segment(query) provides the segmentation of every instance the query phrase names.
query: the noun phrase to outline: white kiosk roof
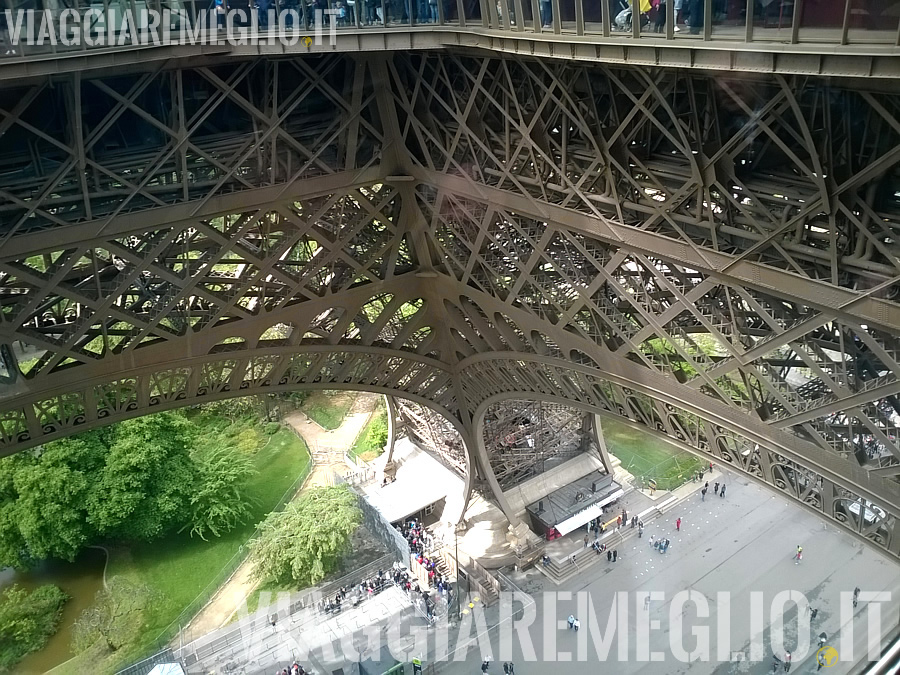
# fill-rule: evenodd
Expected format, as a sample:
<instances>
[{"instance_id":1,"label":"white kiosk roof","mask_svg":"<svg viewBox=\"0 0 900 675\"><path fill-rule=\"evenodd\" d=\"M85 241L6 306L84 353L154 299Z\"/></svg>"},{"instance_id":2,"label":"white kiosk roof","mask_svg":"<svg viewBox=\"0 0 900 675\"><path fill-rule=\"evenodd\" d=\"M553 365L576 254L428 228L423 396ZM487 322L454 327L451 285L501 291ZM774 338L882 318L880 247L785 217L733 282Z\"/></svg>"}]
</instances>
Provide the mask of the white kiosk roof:
<instances>
[{"instance_id":1,"label":"white kiosk roof","mask_svg":"<svg viewBox=\"0 0 900 675\"><path fill-rule=\"evenodd\" d=\"M566 535L579 527L600 516L602 512L602 507L624 495L624 490L620 489L572 516L566 520L557 524L555 529L562 535Z\"/></svg>"},{"instance_id":2,"label":"white kiosk roof","mask_svg":"<svg viewBox=\"0 0 900 675\"><path fill-rule=\"evenodd\" d=\"M407 439L402 439L396 442L393 460L398 464L395 481L384 487L377 483L364 488L366 499L390 522L395 522L417 513L426 507L456 492L462 492L464 487L462 479L430 455L416 447ZM378 469L382 469L385 455L381 455Z\"/></svg>"}]
</instances>

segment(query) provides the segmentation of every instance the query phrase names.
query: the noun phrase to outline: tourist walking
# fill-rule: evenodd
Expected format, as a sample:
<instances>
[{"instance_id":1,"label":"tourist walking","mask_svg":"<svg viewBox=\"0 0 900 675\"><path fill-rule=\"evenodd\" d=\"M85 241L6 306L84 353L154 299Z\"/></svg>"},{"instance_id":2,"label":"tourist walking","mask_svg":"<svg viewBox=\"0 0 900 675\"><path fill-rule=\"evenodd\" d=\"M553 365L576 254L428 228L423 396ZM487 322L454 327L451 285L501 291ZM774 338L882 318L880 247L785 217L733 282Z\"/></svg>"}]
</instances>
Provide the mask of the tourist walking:
<instances>
[{"instance_id":1,"label":"tourist walking","mask_svg":"<svg viewBox=\"0 0 900 675\"><path fill-rule=\"evenodd\" d=\"M676 531L680 531L681 522L682 522L681 518L679 517L676 521Z\"/></svg>"},{"instance_id":2,"label":"tourist walking","mask_svg":"<svg viewBox=\"0 0 900 675\"><path fill-rule=\"evenodd\" d=\"M650 603L650 598L649 594L645 597L644 604L644 608L646 611L649 607Z\"/></svg>"},{"instance_id":3,"label":"tourist walking","mask_svg":"<svg viewBox=\"0 0 900 675\"><path fill-rule=\"evenodd\" d=\"M643 527L644 527L642 522L639 522L638 531L638 535L640 539L642 536L643 531Z\"/></svg>"},{"instance_id":4,"label":"tourist walking","mask_svg":"<svg viewBox=\"0 0 900 675\"><path fill-rule=\"evenodd\" d=\"M619 529L621 528L622 520L621 516L618 516L617 519L617 529Z\"/></svg>"},{"instance_id":5,"label":"tourist walking","mask_svg":"<svg viewBox=\"0 0 900 675\"><path fill-rule=\"evenodd\" d=\"M580 621L576 618L574 621L573 626L574 631L577 633L580 627Z\"/></svg>"},{"instance_id":6,"label":"tourist walking","mask_svg":"<svg viewBox=\"0 0 900 675\"><path fill-rule=\"evenodd\" d=\"M784 671L788 673L791 667L791 652L787 651L785 656L784 663Z\"/></svg>"},{"instance_id":7,"label":"tourist walking","mask_svg":"<svg viewBox=\"0 0 900 675\"><path fill-rule=\"evenodd\" d=\"M795 560L795 564L799 564L799 563L802 559L802 548L799 544L797 547L796 555L792 558Z\"/></svg>"},{"instance_id":8,"label":"tourist walking","mask_svg":"<svg viewBox=\"0 0 900 675\"><path fill-rule=\"evenodd\" d=\"M701 491L701 501L705 501L705 497L707 492L707 488L705 486Z\"/></svg>"},{"instance_id":9,"label":"tourist walking","mask_svg":"<svg viewBox=\"0 0 900 675\"><path fill-rule=\"evenodd\" d=\"M718 495L720 483L719 482L715 482L714 487L714 494Z\"/></svg>"},{"instance_id":10,"label":"tourist walking","mask_svg":"<svg viewBox=\"0 0 900 675\"><path fill-rule=\"evenodd\" d=\"M574 628L575 619L574 615L570 614L567 620L569 630Z\"/></svg>"},{"instance_id":11,"label":"tourist walking","mask_svg":"<svg viewBox=\"0 0 900 675\"><path fill-rule=\"evenodd\" d=\"M587 548L589 539L588 535L586 534L583 539L583 548Z\"/></svg>"},{"instance_id":12,"label":"tourist walking","mask_svg":"<svg viewBox=\"0 0 900 675\"><path fill-rule=\"evenodd\" d=\"M725 496L725 492L726 486L723 484L721 487L719 494L720 498L724 498Z\"/></svg>"},{"instance_id":13,"label":"tourist walking","mask_svg":"<svg viewBox=\"0 0 900 675\"><path fill-rule=\"evenodd\" d=\"M860 592L860 588L856 586L853 592L853 607L856 608L858 604L858 600Z\"/></svg>"}]
</instances>

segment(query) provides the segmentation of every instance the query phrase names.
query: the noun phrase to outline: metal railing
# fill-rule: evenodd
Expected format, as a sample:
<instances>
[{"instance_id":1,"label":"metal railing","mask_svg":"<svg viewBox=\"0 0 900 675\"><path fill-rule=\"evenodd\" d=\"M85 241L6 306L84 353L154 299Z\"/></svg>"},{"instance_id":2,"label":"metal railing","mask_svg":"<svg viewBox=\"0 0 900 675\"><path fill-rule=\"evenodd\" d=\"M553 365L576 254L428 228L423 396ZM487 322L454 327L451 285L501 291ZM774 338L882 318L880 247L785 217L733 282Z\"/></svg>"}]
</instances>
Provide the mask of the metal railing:
<instances>
[{"instance_id":1,"label":"metal railing","mask_svg":"<svg viewBox=\"0 0 900 675\"><path fill-rule=\"evenodd\" d=\"M65 10L45 0L36 2L33 32L37 34L44 16L50 18L55 38L43 38L43 44L24 44L16 38L28 24L14 13L5 34L6 60L19 60L76 55L89 51L166 47L182 44L214 43L225 35L248 44L258 39L299 44L302 38L330 32L343 33L417 29L422 30L466 30L513 36L538 35L558 39L596 37L608 42L640 40L650 46L674 42L682 45L709 42L740 44L748 43L900 46L900 20L887 3L872 3L867 0L685 0L683 9L676 12L673 1L654 8L645 0L640 3L640 20L632 21L628 0L437 0L435 5L426 0L256 0L106 0L102 3L75 0ZM157 28L146 12L156 12Z\"/></svg>"}]
</instances>

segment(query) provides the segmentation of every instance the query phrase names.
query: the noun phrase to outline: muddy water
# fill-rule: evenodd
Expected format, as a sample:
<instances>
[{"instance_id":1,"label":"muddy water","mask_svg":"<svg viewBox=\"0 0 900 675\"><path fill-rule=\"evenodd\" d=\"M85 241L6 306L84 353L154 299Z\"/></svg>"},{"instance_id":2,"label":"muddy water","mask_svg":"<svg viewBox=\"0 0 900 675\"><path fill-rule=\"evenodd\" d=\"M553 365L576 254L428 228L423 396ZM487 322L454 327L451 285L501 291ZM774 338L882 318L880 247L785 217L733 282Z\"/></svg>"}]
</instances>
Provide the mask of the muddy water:
<instances>
[{"instance_id":1,"label":"muddy water","mask_svg":"<svg viewBox=\"0 0 900 675\"><path fill-rule=\"evenodd\" d=\"M50 639L43 650L30 654L13 669L19 675L39 675L72 658L69 648L73 623L84 609L92 603L96 593L101 587L106 555L102 550L88 549L73 563L55 561L44 563L37 568L26 573L18 573L11 569L0 570L0 588L16 583L25 588L32 589L44 584L53 584L63 589L72 598L66 603L58 632Z\"/></svg>"}]
</instances>

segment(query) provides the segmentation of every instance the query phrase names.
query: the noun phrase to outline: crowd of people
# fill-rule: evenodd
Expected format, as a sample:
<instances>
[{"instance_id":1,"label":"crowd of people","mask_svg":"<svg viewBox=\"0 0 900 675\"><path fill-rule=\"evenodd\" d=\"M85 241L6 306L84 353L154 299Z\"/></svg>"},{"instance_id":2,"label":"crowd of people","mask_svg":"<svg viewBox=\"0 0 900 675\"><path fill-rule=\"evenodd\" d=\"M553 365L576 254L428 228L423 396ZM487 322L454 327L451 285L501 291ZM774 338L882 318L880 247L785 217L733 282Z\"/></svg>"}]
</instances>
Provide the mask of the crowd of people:
<instances>
[{"instance_id":1,"label":"crowd of people","mask_svg":"<svg viewBox=\"0 0 900 675\"><path fill-rule=\"evenodd\" d=\"M449 602L453 592L451 581L439 570L440 559L427 555L434 546L434 540L421 522L416 519L400 524L397 528L408 543L411 552L415 557L415 561L424 568L427 574L427 588L419 590L419 582L406 571L401 574L406 578L405 585L403 581L397 582L409 592L412 601L415 597L414 593L419 594L424 604L424 610L428 619L433 618L438 598L442 598ZM430 589L435 590L439 596L433 597Z\"/></svg>"},{"instance_id":2,"label":"crowd of people","mask_svg":"<svg viewBox=\"0 0 900 675\"><path fill-rule=\"evenodd\" d=\"M379 569L376 574L355 584L341 587L333 596L322 599L318 604L318 610L327 615L340 613L343 607L349 602L352 606L356 606L365 599L379 593L385 589L390 580L384 570Z\"/></svg>"},{"instance_id":3,"label":"crowd of people","mask_svg":"<svg viewBox=\"0 0 900 675\"><path fill-rule=\"evenodd\" d=\"M683 26L689 29L692 34L698 34L703 27L704 19L704 0L672 0L674 4L675 32L681 31ZM637 0L641 29L652 25L654 32L660 33L664 31L667 19L667 0ZM613 30L626 31L632 30L634 0L613 0Z\"/></svg>"},{"instance_id":4,"label":"crowd of people","mask_svg":"<svg viewBox=\"0 0 900 675\"><path fill-rule=\"evenodd\" d=\"M311 671L307 671L295 660L291 665L280 670L276 670L275 675L312 675Z\"/></svg>"},{"instance_id":5,"label":"crowd of people","mask_svg":"<svg viewBox=\"0 0 900 675\"><path fill-rule=\"evenodd\" d=\"M427 532L422 524L416 519L411 520L396 527L408 543L410 551L414 554L424 554L428 548L433 547L433 541L431 535Z\"/></svg>"}]
</instances>

